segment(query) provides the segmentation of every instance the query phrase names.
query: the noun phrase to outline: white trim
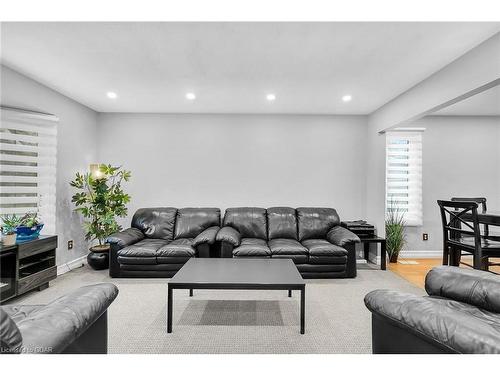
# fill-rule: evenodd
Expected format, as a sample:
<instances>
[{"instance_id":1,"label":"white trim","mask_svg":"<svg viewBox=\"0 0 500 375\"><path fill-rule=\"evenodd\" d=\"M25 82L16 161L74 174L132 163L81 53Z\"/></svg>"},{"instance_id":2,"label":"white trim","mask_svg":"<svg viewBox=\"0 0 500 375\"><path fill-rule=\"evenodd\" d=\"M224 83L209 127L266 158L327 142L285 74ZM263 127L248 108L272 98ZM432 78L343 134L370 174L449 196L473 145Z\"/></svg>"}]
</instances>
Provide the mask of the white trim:
<instances>
[{"instance_id":1,"label":"white trim","mask_svg":"<svg viewBox=\"0 0 500 375\"><path fill-rule=\"evenodd\" d=\"M68 272L74 269L79 268L83 266L87 263L86 259L86 255L84 255L69 262L64 264L60 265L57 266L57 274L58 276Z\"/></svg>"},{"instance_id":2,"label":"white trim","mask_svg":"<svg viewBox=\"0 0 500 375\"><path fill-rule=\"evenodd\" d=\"M441 258L442 256L442 250L404 250L399 253L399 258Z\"/></svg>"}]
</instances>

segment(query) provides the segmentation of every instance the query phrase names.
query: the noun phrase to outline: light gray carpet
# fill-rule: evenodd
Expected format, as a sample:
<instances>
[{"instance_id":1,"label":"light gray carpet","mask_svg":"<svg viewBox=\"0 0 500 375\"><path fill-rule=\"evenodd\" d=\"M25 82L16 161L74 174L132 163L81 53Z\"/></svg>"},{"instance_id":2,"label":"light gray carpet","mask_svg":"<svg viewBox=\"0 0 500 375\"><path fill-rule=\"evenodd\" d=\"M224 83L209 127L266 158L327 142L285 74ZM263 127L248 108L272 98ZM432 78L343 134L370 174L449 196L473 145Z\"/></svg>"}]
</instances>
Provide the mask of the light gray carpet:
<instances>
[{"instance_id":1,"label":"light gray carpet","mask_svg":"<svg viewBox=\"0 0 500 375\"><path fill-rule=\"evenodd\" d=\"M299 334L299 293L288 299L286 291L229 291L195 290L195 297L188 297L188 291L177 290L174 295L173 334L166 334L166 307L167 279L110 279L106 271L94 271L86 266L60 276L49 288L41 292L33 292L12 302L26 304L43 304L80 286L101 282L114 282L121 291L109 310L109 353L371 353L371 324L370 315L363 303L363 297L369 291L380 288L387 288L421 295L425 292L389 271L360 269L356 279L325 280L306 280L306 335Z\"/></svg>"}]
</instances>

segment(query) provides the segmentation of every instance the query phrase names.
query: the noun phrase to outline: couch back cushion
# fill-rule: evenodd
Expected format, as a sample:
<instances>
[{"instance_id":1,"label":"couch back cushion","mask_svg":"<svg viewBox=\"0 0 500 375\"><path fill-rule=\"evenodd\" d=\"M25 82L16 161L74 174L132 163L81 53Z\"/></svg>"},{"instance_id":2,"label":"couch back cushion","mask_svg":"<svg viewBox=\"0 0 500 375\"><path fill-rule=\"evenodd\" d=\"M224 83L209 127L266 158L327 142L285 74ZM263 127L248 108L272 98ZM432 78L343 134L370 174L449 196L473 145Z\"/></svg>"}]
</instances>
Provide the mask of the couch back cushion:
<instances>
[{"instance_id":1,"label":"couch back cushion","mask_svg":"<svg viewBox=\"0 0 500 375\"><path fill-rule=\"evenodd\" d=\"M182 208L177 211L174 239L183 238L194 238L206 229L213 226L220 226L220 209L216 208Z\"/></svg>"},{"instance_id":2,"label":"couch back cushion","mask_svg":"<svg viewBox=\"0 0 500 375\"><path fill-rule=\"evenodd\" d=\"M280 238L298 240L297 227L296 211L294 208L286 207L273 207L267 209L267 213L268 231L269 240Z\"/></svg>"},{"instance_id":3,"label":"couch back cushion","mask_svg":"<svg viewBox=\"0 0 500 375\"><path fill-rule=\"evenodd\" d=\"M241 207L237 208L228 208L225 213L223 226L229 226L238 230L243 238L258 238L267 240L267 222L266 209L262 208L248 207Z\"/></svg>"},{"instance_id":4,"label":"couch back cushion","mask_svg":"<svg viewBox=\"0 0 500 375\"><path fill-rule=\"evenodd\" d=\"M340 224L340 219L335 209L331 208L324 208L302 207L296 209L297 213L299 241L310 239L324 239L329 230L333 227Z\"/></svg>"},{"instance_id":5,"label":"couch back cushion","mask_svg":"<svg viewBox=\"0 0 500 375\"><path fill-rule=\"evenodd\" d=\"M178 209L170 207L158 207L156 208L142 208L137 210L133 217L131 226L142 231L147 238L169 240L173 240L176 215Z\"/></svg>"}]
</instances>

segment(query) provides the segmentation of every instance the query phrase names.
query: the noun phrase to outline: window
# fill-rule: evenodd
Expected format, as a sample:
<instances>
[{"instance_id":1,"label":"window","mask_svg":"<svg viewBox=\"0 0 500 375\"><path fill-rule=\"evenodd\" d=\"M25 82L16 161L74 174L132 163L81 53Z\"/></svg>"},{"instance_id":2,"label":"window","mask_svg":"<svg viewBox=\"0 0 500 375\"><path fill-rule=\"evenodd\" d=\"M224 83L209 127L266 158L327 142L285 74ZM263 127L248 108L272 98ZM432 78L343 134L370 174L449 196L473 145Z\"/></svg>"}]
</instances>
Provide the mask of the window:
<instances>
[{"instance_id":1,"label":"window","mask_svg":"<svg viewBox=\"0 0 500 375\"><path fill-rule=\"evenodd\" d=\"M422 132L395 132L386 132L386 212L391 209L396 209L403 213L406 224L412 226L422 225Z\"/></svg>"},{"instance_id":2,"label":"window","mask_svg":"<svg viewBox=\"0 0 500 375\"><path fill-rule=\"evenodd\" d=\"M57 123L58 119L55 116L20 110L1 108L0 141L0 214L14 214L22 215L29 212L37 212L44 223L43 234L55 234L56 182Z\"/></svg>"}]
</instances>

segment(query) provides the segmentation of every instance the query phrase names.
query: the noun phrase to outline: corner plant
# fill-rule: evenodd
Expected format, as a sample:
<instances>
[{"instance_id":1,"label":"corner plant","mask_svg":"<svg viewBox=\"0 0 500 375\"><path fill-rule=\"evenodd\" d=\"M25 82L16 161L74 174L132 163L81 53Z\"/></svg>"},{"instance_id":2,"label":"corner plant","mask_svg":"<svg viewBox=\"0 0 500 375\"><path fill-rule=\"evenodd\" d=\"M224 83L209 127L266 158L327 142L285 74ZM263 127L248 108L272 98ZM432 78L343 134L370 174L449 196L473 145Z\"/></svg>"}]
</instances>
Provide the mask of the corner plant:
<instances>
[{"instance_id":1,"label":"corner plant","mask_svg":"<svg viewBox=\"0 0 500 375\"><path fill-rule=\"evenodd\" d=\"M20 224L21 226L21 218L18 216L14 214L10 215L8 214L4 214L6 215L1 216L2 223L1 230L2 234L5 235L11 235L16 233L16 229Z\"/></svg>"},{"instance_id":2,"label":"corner plant","mask_svg":"<svg viewBox=\"0 0 500 375\"><path fill-rule=\"evenodd\" d=\"M127 213L127 209L126 204L130 202L130 196L123 191L122 186L122 181L129 181L131 175L130 171L122 170L121 167L114 167L110 165L100 165L98 173L94 175L87 173L82 174L77 172L74 180L70 182L70 185L79 191L72 196L72 202L78 207L74 210L83 214L86 233L85 238L90 241L95 240L100 244L94 248L102 249L106 247L105 240L111 234L121 230L116 220L117 217L125 217Z\"/></svg>"},{"instance_id":3,"label":"corner plant","mask_svg":"<svg viewBox=\"0 0 500 375\"><path fill-rule=\"evenodd\" d=\"M396 263L399 254L406 242L405 225L404 214L395 203L392 198L387 209L385 224L386 238L386 246L389 257L391 263Z\"/></svg>"}]
</instances>

